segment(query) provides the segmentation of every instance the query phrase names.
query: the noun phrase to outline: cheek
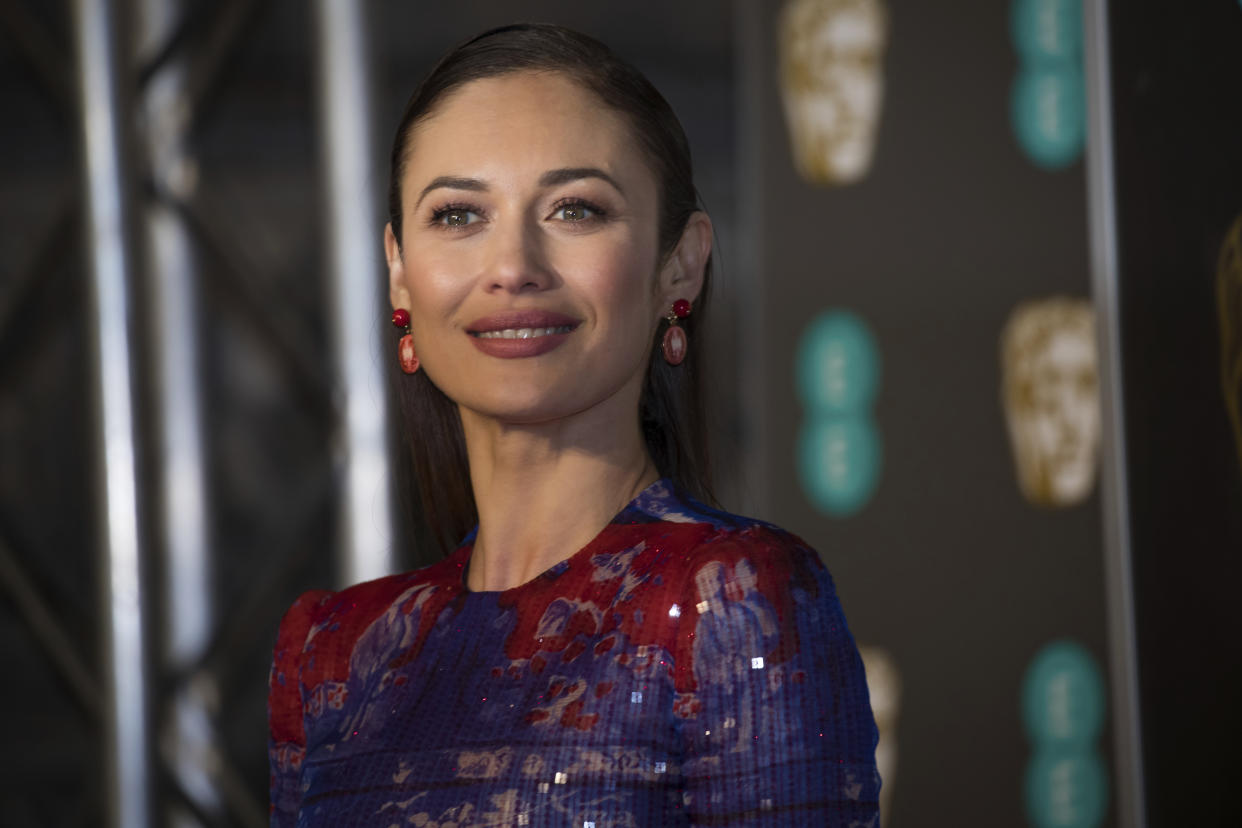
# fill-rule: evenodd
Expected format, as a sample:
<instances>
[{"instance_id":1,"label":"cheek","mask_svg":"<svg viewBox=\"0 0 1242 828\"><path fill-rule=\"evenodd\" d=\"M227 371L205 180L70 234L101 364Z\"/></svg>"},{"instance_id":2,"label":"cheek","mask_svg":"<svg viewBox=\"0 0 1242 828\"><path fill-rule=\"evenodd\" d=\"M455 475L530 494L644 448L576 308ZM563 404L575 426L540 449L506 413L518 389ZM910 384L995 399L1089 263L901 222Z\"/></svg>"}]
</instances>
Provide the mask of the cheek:
<instances>
[{"instance_id":1,"label":"cheek","mask_svg":"<svg viewBox=\"0 0 1242 828\"><path fill-rule=\"evenodd\" d=\"M625 308L624 316L628 334L646 344L653 334L662 313L656 293L655 279L651 273L644 270L636 273L625 289L615 298L616 306Z\"/></svg>"},{"instance_id":2,"label":"cheek","mask_svg":"<svg viewBox=\"0 0 1242 828\"><path fill-rule=\"evenodd\" d=\"M468 283L460 277L460 272L440 261L423 259L406 263L405 282L411 298L411 320L423 326L445 324L451 311L461 303L468 291Z\"/></svg>"},{"instance_id":3,"label":"cheek","mask_svg":"<svg viewBox=\"0 0 1242 828\"><path fill-rule=\"evenodd\" d=\"M650 274L639 268L618 269L614 272L608 273L597 288L597 292L607 303L608 307L616 310L618 314L633 318L644 316L651 308L653 303Z\"/></svg>"},{"instance_id":4,"label":"cheek","mask_svg":"<svg viewBox=\"0 0 1242 828\"><path fill-rule=\"evenodd\" d=\"M590 296L598 314L627 327L643 326L648 322L653 323L658 313L656 306L656 275L646 258L634 255L632 246L621 250L604 250L592 258L590 266L580 259L575 266L567 263L563 273L576 275L577 288Z\"/></svg>"}]
</instances>

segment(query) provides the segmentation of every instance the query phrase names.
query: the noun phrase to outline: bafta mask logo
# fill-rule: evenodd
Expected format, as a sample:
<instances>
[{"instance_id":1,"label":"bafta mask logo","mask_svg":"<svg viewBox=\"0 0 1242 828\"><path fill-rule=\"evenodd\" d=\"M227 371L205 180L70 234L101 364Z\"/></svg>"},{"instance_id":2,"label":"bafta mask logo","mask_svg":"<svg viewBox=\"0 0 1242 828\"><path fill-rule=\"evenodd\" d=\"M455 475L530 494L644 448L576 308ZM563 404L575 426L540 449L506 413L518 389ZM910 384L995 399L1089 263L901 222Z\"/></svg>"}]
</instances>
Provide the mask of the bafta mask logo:
<instances>
[{"instance_id":1,"label":"bafta mask logo","mask_svg":"<svg viewBox=\"0 0 1242 828\"><path fill-rule=\"evenodd\" d=\"M1020 488L1027 499L1040 506L1067 506L1081 502L1091 493L1097 472L1100 423L1096 346L1092 308L1086 300L1054 298L1021 304L1013 312L1002 334L1002 397Z\"/></svg>"},{"instance_id":2,"label":"bafta mask logo","mask_svg":"<svg viewBox=\"0 0 1242 828\"><path fill-rule=\"evenodd\" d=\"M1217 275L1217 293L1221 348L1221 381L1225 404L1238 450L1239 460L1242 464L1242 214L1229 229L1221 250Z\"/></svg>"},{"instance_id":3,"label":"bafta mask logo","mask_svg":"<svg viewBox=\"0 0 1242 828\"><path fill-rule=\"evenodd\" d=\"M796 167L802 176L813 183L828 185L851 183L862 178L870 168L883 96L882 60L887 40L887 16L882 0L792 0L784 6L779 22L780 72L783 100Z\"/></svg>"},{"instance_id":4,"label":"bafta mask logo","mask_svg":"<svg viewBox=\"0 0 1242 828\"><path fill-rule=\"evenodd\" d=\"M881 825L887 825L895 782L897 762L897 724L899 716L901 696L901 679L896 663L889 652L879 647L860 645L859 652L863 662L869 690L871 705L879 736L876 752L876 762L882 783L880 795Z\"/></svg>"}]
</instances>

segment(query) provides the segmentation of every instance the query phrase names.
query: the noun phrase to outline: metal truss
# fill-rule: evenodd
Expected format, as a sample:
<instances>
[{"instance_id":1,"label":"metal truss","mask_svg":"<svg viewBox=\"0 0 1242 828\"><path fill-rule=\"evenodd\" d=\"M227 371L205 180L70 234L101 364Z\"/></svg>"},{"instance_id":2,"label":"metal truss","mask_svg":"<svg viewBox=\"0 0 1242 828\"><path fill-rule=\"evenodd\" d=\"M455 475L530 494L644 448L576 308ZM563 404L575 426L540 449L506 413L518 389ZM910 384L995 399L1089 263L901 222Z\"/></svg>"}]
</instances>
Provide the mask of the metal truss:
<instances>
[{"instance_id":1,"label":"metal truss","mask_svg":"<svg viewBox=\"0 0 1242 828\"><path fill-rule=\"evenodd\" d=\"M72 47L23 2L0 3L0 30L69 129L78 131L83 161L76 193L67 189L0 295L0 396L22 396L22 383L6 381L50 346L43 320L58 307L47 295L71 280L80 294L93 405L82 410L94 452L88 486L94 505L99 658L65 612L76 602L31 567L46 551L20 531L22 503L0 504L0 592L67 690L84 725L102 734L101 753L89 766L106 769L101 802L83 794L79 821L96 825L103 809L110 825L265 826L268 810L247 763L227 737L234 706L254 698L277 619L298 580L329 557L341 582L373 577L393 569L386 408L376 343L382 283L374 272L378 234L368 161L372 156L363 8L350 0L320 0L313 6L322 151L318 164L327 207L323 226L329 265L310 301L290 301L284 286L301 280L307 257L272 255L274 242L240 217L220 191L205 186L195 140L226 91L223 81L255 15L270 5L251 0L217 2L73 0L68 20ZM263 366L281 405L272 418L284 426L295 420L309 459L279 484L279 507L246 514L246 533L264 557L242 560L225 548L221 500L238 509L227 478L238 453L221 446L218 408L230 405L218 379L244 373L251 362ZM54 282L46 277L72 237L82 238L86 270ZM301 216L304 248L314 248L316 216ZM234 350L221 357L220 340L229 337ZM307 345L326 338L326 355ZM328 337L316 336L320 316Z\"/></svg>"}]
</instances>

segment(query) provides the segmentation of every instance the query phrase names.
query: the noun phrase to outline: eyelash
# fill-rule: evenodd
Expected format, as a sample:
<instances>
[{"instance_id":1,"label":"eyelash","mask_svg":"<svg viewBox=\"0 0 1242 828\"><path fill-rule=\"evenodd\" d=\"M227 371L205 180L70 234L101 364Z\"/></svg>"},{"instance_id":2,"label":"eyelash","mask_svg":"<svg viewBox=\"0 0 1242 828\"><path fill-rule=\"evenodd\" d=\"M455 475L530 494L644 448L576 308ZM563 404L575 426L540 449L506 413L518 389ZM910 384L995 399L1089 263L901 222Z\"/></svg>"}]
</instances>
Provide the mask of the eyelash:
<instances>
[{"instance_id":1,"label":"eyelash","mask_svg":"<svg viewBox=\"0 0 1242 828\"><path fill-rule=\"evenodd\" d=\"M458 229L459 226L448 225L444 223L444 219L449 213L460 212L472 213L480 217L484 217L483 212L476 207L465 203L449 203L436 208L432 213L428 223L434 227L439 227L445 229Z\"/></svg>"},{"instance_id":2,"label":"eyelash","mask_svg":"<svg viewBox=\"0 0 1242 828\"><path fill-rule=\"evenodd\" d=\"M571 223L584 224L602 220L607 216L606 211L594 203L578 197L571 197L559 200L553 206L552 213L554 214L569 207L579 207L589 211L592 215Z\"/></svg>"},{"instance_id":3,"label":"eyelash","mask_svg":"<svg viewBox=\"0 0 1242 828\"><path fill-rule=\"evenodd\" d=\"M551 211L553 215L567 208L578 207L587 211L592 214L580 220L565 222L572 224L585 224L597 222L606 218L607 214L605 210L593 202L577 197L568 197L555 202ZM482 210L472 205L465 203L447 203L433 210L428 223L434 227L442 229L461 229L462 225L449 225L444 223L445 218L449 213L460 212L471 213L481 218L486 217Z\"/></svg>"}]
</instances>

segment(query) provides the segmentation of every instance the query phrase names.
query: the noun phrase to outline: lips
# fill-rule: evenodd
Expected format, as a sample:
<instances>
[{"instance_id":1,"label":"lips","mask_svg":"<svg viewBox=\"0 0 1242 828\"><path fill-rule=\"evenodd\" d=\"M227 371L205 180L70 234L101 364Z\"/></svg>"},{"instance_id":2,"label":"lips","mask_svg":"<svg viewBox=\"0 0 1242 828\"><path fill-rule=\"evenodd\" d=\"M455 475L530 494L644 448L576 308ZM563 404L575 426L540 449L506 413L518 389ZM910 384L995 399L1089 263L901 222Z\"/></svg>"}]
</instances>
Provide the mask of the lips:
<instances>
[{"instance_id":1,"label":"lips","mask_svg":"<svg viewBox=\"0 0 1242 828\"><path fill-rule=\"evenodd\" d=\"M486 354L501 358L518 358L534 356L549 352L562 344L579 324L579 319L557 312L531 309L503 311L474 320L465 328L473 345Z\"/></svg>"}]
</instances>

